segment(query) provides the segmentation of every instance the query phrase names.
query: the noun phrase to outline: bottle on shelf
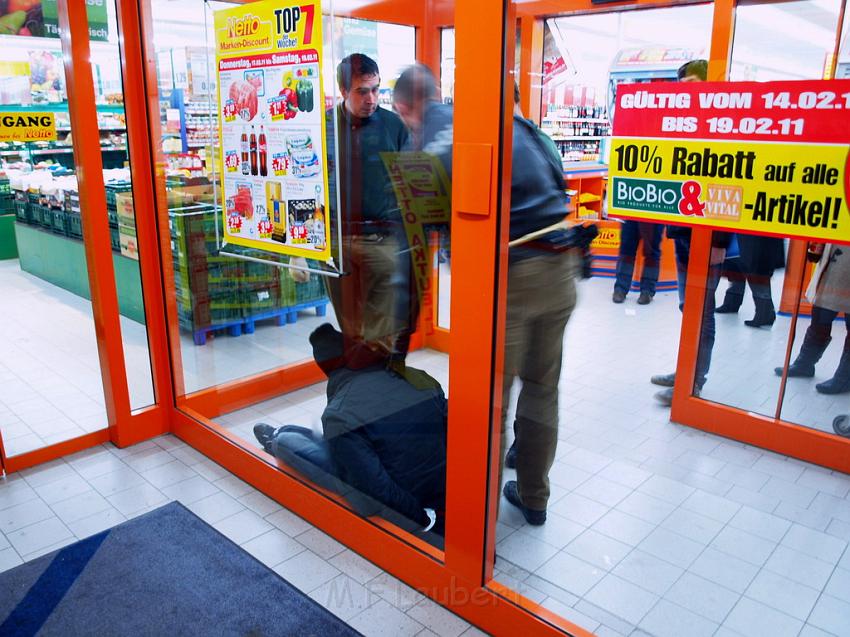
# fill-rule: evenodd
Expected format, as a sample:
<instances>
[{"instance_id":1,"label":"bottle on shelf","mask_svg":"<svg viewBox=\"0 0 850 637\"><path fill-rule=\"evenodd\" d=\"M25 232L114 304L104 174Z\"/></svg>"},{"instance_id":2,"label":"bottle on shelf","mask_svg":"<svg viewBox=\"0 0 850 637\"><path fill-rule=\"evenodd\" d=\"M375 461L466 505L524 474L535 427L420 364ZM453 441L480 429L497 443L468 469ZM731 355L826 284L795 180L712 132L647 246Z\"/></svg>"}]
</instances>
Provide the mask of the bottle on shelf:
<instances>
[{"instance_id":1,"label":"bottle on shelf","mask_svg":"<svg viewBox=\"0 0 850 637\"><path fill-rule=\"evenodd\" d=\"M258 167L257 138L255 132L254 126L252 125L251 129L249 146L250 154L250 171L251 175L256 176L258 175Z\"/></svg>"},{"instance_id":2,"label":"bottle on shelf","mask_svg":"<svg viewBox=\"0 0 850 637\"><path fill-rule=\"evenodd\" d=\"M268 175L267 164L267 142L263 124L260 127L260 132L258 141L259 147L259 174L264 177Z\"/></svg>"},{"instance_id":3,"label":"bottle on shelf","mask_svg":"<svg viewBox=\"0 0 850 637\"><path fill-rule=\"evenodd\" d=\"M250 174L249 153L249 142L246 130L244 127L241 136L241 173L246 176Z\"/></svg>"}]
</instances>

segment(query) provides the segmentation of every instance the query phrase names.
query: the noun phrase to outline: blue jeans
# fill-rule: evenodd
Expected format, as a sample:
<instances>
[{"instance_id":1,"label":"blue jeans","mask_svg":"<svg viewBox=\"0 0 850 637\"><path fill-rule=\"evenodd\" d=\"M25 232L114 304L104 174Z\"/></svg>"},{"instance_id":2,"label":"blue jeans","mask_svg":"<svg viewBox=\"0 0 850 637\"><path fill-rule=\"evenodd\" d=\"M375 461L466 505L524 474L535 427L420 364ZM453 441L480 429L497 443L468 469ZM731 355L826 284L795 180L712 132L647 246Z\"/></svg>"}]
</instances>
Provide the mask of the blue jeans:
<instances>
[{"instance_id":1,"label":"blue jeans","mask_svg":"<svg viewBox=\"0 0 850 637\"><path fill-rule=\"evenodd\" d=\"M615 289L627 294L631 286L638 246L641 241L644 260L640 282L640 290L647 293L651 296L655 295L657 281L659 277L661 252L660 247L664 225L647 222L626 221L622 224L620 245L615 284Z\"/></svg>"}]
</instances>

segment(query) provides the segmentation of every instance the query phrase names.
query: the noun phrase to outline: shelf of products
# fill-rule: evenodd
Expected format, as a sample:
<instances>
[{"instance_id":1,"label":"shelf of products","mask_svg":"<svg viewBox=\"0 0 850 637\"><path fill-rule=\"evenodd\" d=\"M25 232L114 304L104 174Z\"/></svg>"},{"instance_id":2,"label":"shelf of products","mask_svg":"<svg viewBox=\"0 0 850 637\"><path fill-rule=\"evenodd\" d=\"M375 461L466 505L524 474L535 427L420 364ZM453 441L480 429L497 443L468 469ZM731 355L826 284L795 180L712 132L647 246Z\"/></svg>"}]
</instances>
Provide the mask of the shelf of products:
<instances>
[{"instance_id":1,"label":"shelf of products","mask_svg":"<svg viewBox=\"0 0 850 637\"><path fill-rule=\"evenodd\" d=\"M599 162L602 155L602 143L610 134L610 126L605 107L600 106L559 105L548 104L546 115L541 119L541 127L555 142L560 151L565 167L575 162Z\"/></svg>"}]
</instances>

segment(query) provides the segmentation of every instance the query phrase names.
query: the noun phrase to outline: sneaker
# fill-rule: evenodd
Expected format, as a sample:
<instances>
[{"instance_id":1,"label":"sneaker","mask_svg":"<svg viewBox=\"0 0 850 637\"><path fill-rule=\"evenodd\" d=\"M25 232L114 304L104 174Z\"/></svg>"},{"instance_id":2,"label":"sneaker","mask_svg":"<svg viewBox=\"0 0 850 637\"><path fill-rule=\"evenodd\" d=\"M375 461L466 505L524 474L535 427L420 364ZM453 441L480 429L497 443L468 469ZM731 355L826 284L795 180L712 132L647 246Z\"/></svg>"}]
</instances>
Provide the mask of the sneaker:
<instances>
[{"instance_id":1,"label":"sneaker","mask_svg":"<svg viewBox=\"0 0 850 637\"><path fill-rule=\"evenodd\" d=\"M641 292L637 301L638 305L646 305L652 302L652 295L646 292Z\"/></svg>"},{"instance_id":2,"label":"sneaker","mask_svg":"<svg viewBox=\"0 0 850 637\"><path fill-rule=\"evenodd\" d=\"M619 290L614 290L612 297L612 301L617 304L620 304L624 302L626 297L626 293Z\"/></svg>"},{"instance_id":3,"label":"sneaker","mask_svg":"<svg viewBox=\"0 0 850 637\"><path fill-rule=\"evenodd\" d=\"M650 380L651 383L657 385L667 387L673 387L675 382L675 377L676 375L674 371L673 373L662 375L653 375Z\"/></svg>"},{"instance_id":4,"label":"sneaker","mask_svg":"<svg viewBox=\"0 0 850 637\"><path fill-rule=\"evenodd\" d=\"M525 507L521 502L518 492L516 481L509 481L504 484L503 493L510 504L516 506L522 513L528 524L536 526L543 525L546 521L547 514L546 510L536 510Z\"/></svg>"},{"instance_id":5,"label":"sneaker","mask_svg":"<svg viewBox=\"0 0 850 637\"><path fill-rule=\"evenodd\" d=\"M670 388L660 391L654 394L654 398L662 405L668 407L672 405L673 395L673 389L671 386ZM692 394L695 397L700 397L701 389L695 387Z\"/></svg>"},{"instance_id":6,"label":"sneaker","mask_svg":"<svg viewBox=\"0 0 850 637\"><path fill-rule=\"evenodd\" d=\"M271 441L275 438L276 428L264 423L259 423L254 426L253 431L255 436L258 441L266 451L270 450Z\"/></svg>"},{"instance_id":7,"label":"sneaker","mask_svg":"<svg viewBox=\"0 0 850 637\"><path fill-rule=\"evenodd\" d=\"M517 454L515 446L516 443L514 441L507 452L505 459L505 467L511 469L516 469L516 462Z\"/></svg>"}]
</instances>

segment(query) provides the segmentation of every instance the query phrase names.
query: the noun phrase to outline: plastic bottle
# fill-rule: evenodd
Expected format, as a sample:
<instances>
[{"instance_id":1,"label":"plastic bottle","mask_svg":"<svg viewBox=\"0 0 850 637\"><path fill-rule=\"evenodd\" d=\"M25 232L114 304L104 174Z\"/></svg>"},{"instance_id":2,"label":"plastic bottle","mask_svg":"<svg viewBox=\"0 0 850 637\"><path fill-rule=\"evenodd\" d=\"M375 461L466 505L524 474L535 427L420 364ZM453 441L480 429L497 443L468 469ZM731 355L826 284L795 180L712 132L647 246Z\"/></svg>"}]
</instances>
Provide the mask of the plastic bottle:
<instances>
[{"instance_id":1,"label":"plastic bottle","mask_svg":"<svg viewBox=\"0 0 850 637\"><path fill-rule=\"evenodd\" d=\"M268 175L267 162L267 143L263 125L261 125L258 143L259 143L259 174L264 177Z\"/></svg>"},{"instance_id":2,"label":"plastic bottle","mask_svg":"<svg viewBox=\"0 0 850 637\"><path fill-rule=\"evenodd\" d=\"M258 175L258 166L257 139L253 124L251 130L249 147L250 149L250 169L251 175L256 176Z\"/></svg>"}]
</instances>

